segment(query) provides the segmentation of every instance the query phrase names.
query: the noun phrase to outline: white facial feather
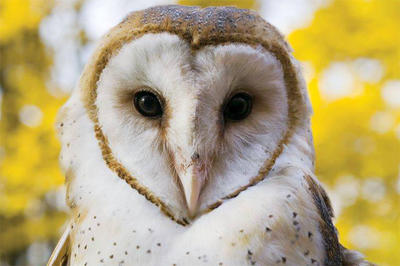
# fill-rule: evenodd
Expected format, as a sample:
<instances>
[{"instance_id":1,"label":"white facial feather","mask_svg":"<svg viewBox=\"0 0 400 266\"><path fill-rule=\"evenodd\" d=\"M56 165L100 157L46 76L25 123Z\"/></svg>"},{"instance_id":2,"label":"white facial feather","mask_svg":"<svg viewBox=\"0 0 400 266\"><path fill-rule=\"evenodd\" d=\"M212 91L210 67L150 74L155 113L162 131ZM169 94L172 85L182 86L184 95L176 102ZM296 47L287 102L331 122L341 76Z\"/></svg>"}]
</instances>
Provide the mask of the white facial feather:
<instances>
[{"instance_id":1,"label":"white facial feather","mask_svg":"<svg viewBox=\"0 0 400 266\"><path fill-rule=\"evenodd\" d=\"M170 205L179 213L185 210L184 200L174 179L171 175L171 166L168 161L166 152L162 142L160 129L156 121L149 120L138 113L133 106L133 95L135 91L144 88L151 88L164 97L169 108L178 107L183 108L187 105L192 105L194 100L190 93L192 87L189 79L181 74L188 66L189 50L188 45L181 41L177 37L165 34L159 36L147 35L125 46L110 62L103 72L98 85L98 92L97 105L99 109L99 120L108 139L111 147L115 155L135 178ZM172 121L187 120L195 112L187 109L177 113L177 117ZM173 132L182 135L183 132Z\"/></svg>"},{"instance_id":2,"label":"white facial feather","mask_svg":"<svg viewBox=\"0 0 400 266\"><path fill-rule=\"evenodd\" d=\"M250 178L256 176L260 168L272 154L282 136L287 128L287 96L285 92L282 69L279 63L272 55L260 48L255 49L245 45L230 44L223 46L205 48L199 52L196 58L196 65L201 73L199 82L202 89L199 94L198 119L199 126L198 139L200 148L213 151L216 157L210 171L208 183L201 197L201 206L205 207L238 188L249 183ZM224 100L236 91L246 91L254 96L254 103L252 113L245 120L237 122L225 121L222 139L218 135L218 121Z\"/></svg>"},{"instance_id":3,"label":"white facial feather","mask_svg":"<svg viewBox=\"0 0 400 266\"><path fill-rule=\"evenodd\" d=\"M99 111L99 120L113 152L118 159L139 181L179 212L185 211L184 201L169 164L167 151L163 145L160 128L155 122L145 118L135 111L131 99L134 92L147 87L156 91L163 97L170 116L166 132L166 144L175 155L182 157L183 164L188 164L192 154L197 151L208 165L207 185L201 195L200 210L238 188L248 183L250 178L254 177L264 162L272 153L287 128L287 97L285 93L282 70L277 60L270 54L260 48L255 49L245 45L229 45L217 47L207 47L193 56L189 46L175 35L164 33L155 35L149 34L128 44L112 59L104 70L98 84L97 104ZM252 113L246 120L238 122L227 121L221 125L223 103L236 91L245 91L254 95L255 100ZM221 130L225 130L221 139Z\"/></svg>"}]
</instances>

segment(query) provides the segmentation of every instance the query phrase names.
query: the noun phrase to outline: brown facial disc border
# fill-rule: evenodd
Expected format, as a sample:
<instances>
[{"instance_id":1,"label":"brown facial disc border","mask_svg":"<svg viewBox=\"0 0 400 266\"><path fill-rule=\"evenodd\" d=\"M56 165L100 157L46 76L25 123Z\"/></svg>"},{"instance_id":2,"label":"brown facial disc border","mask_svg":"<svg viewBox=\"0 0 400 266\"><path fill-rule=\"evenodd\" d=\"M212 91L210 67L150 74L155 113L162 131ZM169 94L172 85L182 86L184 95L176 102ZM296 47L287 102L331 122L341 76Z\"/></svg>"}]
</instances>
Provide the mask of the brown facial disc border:
<instances>
[{"instance_id":1,"label":"brown facial disc border","mask_svg":"<svg viewBox=\"0 0 400 266\"><path fill-rule=\"evenodd\" d=\"M160 208L163 213L172 220L179 224L184 226L190 223L184 218L176 218L174 214L166 204L145 186L141 185L113 155L107 139L102 130L98 118L98 110L95 103L97 95L97 83L103 70L111 58L120 50L123 45L148 33L158 33L167 32L176 35L184 40L188 41L194 51L209 45L219 45L229 43L239 43L251 45L261 45L278 59L282 65L287 93L289 100L289 112L288 129L270 158L266 160L264 164L260 169L257 176L253 177L247 185L241 187L209 206L205 212L208 212L220 206L224 201L235 197L248 188L257 184L261 181L265 179L277 159L282 152L284 144L286 144L293 133L295 124L299 120L296 116L298 109L295 103L302 97L300 92L295 68L292 64L287 51L283 48L281 43L276 42L273 40L269 42L258 37L248 34L244 34L226 33L222 36L208 40L198 40L195 35L188 37L184 30L163 28L158 25L146 25L140 29L124 31L119 36L103 46L101 50L96 54L96 60L86 68L95 68L91 71L85 70L88 73L82 77L81 86L85 88L83 99L90 118L94 122L95 135L100 146L103 158L109 168L134 189L152 203Z\"/></svg>"}]
</instances>

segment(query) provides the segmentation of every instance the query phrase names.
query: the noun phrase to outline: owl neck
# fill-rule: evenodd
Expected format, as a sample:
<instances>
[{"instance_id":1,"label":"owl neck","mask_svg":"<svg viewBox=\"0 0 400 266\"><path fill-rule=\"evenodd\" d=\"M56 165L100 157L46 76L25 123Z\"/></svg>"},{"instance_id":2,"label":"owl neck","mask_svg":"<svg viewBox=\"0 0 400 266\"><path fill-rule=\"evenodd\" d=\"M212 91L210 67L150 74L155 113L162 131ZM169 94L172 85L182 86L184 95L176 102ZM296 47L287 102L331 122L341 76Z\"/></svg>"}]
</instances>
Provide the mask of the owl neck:
<instances>
[{"instance_id":1,"label":"owl neck","mask_svg":"<svg viewBox=\"0 0 400 266\"><path fill-rule=\"evenodd\" d=\"M313 174L315 165L315 157L313 139L310 127L310 122L308 118L300 125L295 128L291 136L285 146L281 154L277 159L274 166L268 175L271 176L275 175L284 169L290 167L294 167L299 168L307 174Z\"/></svg>"}]
</instances>

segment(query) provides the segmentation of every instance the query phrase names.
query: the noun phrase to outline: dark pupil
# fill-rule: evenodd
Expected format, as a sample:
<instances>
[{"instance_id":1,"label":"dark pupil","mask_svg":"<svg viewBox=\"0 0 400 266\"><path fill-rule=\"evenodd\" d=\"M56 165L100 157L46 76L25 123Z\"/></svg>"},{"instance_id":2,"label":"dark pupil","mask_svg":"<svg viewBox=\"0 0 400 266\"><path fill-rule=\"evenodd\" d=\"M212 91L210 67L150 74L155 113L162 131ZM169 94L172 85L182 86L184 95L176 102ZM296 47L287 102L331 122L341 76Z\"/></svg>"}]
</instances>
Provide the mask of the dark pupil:
<instances>
[{"instance_id":1,"label":"dark pupil","mask_svg":"<svg viewBox=\"0 0 400 266\"><path fill-rule=\"evenodd\" d=\"M248 94L244 93L239 93L232 97L231 99L226 106L224 112L225 117L232 120L241 120L245 118L250 114L252 105L251 98Z\"/></svg>"},{"instance_id":2,"label":"dark pupil","mask_svg":"<svg viewBox=\"0 0 400 266\"><path fill-rule=\"evenodd\" d=\"M134 103L137 110L143 115L149 117L156 117L161 115L162 111L160 103L158 99L153 93L149 92L140 92L135 95Z\"/></svg>"}]
</instances>

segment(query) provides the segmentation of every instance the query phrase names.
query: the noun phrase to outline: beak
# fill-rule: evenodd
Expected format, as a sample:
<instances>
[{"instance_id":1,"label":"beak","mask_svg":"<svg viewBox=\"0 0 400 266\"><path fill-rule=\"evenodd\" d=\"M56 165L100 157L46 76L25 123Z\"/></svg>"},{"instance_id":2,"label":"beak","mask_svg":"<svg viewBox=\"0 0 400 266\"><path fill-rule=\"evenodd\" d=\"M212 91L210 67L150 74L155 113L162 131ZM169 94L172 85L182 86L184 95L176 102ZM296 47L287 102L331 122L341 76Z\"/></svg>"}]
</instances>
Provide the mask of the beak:
<instances>
[{"instance_id":1,"label":"beak","mask_svg":"<svg viewBox=\"0 0 400 266\"><path fill-rule=\"evenodd\" d=\"M190 163L188 167L178 174L183 187L185 197L188 209L189 215L192 219L196 215L198 206L198 200L206 178L206 174L205 167L196 159Z\"/></svg>"}]
</instances>

